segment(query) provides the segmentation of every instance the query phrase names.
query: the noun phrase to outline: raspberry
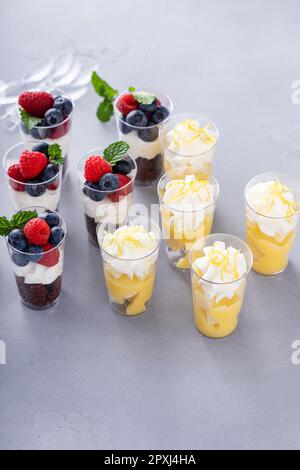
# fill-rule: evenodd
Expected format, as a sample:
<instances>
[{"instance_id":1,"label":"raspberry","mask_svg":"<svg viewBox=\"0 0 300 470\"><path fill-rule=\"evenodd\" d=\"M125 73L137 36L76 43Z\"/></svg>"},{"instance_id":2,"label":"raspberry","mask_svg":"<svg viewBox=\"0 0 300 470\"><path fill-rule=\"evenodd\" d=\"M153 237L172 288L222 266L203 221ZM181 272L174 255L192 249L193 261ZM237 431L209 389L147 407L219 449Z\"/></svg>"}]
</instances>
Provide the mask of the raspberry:
<instances>
[{"instance_id":1,"label":"raspberry","mask_svg":"<svg viewBox=\"0 0 300 470\"><path fill-rule=\"evenodd\" d=\"M27 179L31 179L34 178L40 174L48 164L48 160L44 154L40 152L33 152L25 149L21 155L19 160L20 170L23 177Z\"/></svg>"},{"instance_id":2,"label":"raspberry","mask_svg":"<svg viewBox=\"0 0 300 470\"><path fill-rule=\"evenodd\" d=\"M99 181L102 176L107 173L111 173L112 171L112 167L103 157L99 156L89 156L85 163L85 168L84 175L86 180L90 182L95 182Z\"/></svg>"},{"instance_id":3,"label":"raspberry","mask_svg":"<svg viewBox=\"0 0 300 470\"><path fill-rule=\"evenodd\" d=\"M118 202L121 198L122 197L127 195L133 191L133 189L132 184L128 184L131 180L131 178L126 175L120 174L115 174L118 178L119 182L119 189L116 191L110 194L108 194L108 198L113 202Z\"/></svg>"},{"instance_id":4,"label":"raspberry","mask_svg":"<svg viewBox=\"0 0 300 470\"><path fill-rule=\"evenodd\" d=\"M122 116L127 116L128 113L139 108L139 104L135 99L132 94L128 93L126 94L125 94L118 100L117 105L118 110L124 115Z\"/></svg>"},{"instance_id":5,"label":"raspberry","mask_svg":"<svg viewBox=\"0 0 300 470\"><path fill-rule=\"evenodd\" d=\"M24 227L23 231L26 238L28 242L37 245L44 245L48 242L51 230L48 224L43 219L35 218L28 221Z\"/></svg>"},{"instance_id":6,"label":"raspberry","mask_svg":"<svg viewBox=\"0 0 300 470\"><path fill-rule=\"evenodd\" d=\"M50 243L49 242L42 246L44 254L42 257L37 263L47 267L51 267L55 266L58 262L60 257L60 254L59 249L52 249L55 247ZM46 252L50 250L53 250L48 253Z\"/></svg>"},{"instance_id":7,"label":"raspberry","mask_svg":"<svg viewBox=\"0 0 300 470\"><path fill-rule=\"evenodd\" d=\"M45 114L48 109L52 108L54 100L51 94L46 92L40 91L24 91L19 97L18 103L26 112L33 116L42 118Z\"/></svg>"},{"instance_id":8,"label":"raspberry","mask_svg":"<svg viewBox=\"0 0 300 470\"><path fill-rule=\"evenodd\" d=\"M12 188L16 191L22 192L25 190L25 186L17 182L25 182L25 178L22 176L19 164L14 164L9 167L7 171L7 175L14 180L9 179L9 183ZM12 181L15 180L17 181Z\"/></svg>"}]
</instances>

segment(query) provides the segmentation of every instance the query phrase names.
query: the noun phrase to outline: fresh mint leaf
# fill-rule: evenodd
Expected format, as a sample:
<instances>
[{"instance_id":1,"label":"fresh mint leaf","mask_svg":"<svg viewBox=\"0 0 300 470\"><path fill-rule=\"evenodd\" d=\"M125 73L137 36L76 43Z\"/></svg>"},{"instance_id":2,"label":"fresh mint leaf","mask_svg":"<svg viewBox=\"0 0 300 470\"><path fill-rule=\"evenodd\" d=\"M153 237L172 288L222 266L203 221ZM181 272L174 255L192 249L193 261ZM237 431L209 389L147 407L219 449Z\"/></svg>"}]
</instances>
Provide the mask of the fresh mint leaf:
<instances>
[{"instance_id":1,"label":"fresh mint leaf","mask_svg":"<svg viewBox=\"0 0 300 470\"><path fill-rule=\"evenodd\" d=\"M43 120L44 119L32 116L23 109L24 108L19 107L19 109L20 117L25 127L30 130L32 128L36 126L42 122Z\"/></svg>"},{"instance_id":2,"label":"fresh mint leaf","mask_svg":"<svg viewBox=\"0 0 300 470\"><path fill-rule=\"evenodd\" d=\"M49 161L53 164L60 165L64 163L64 158L62 155L62 150L60 145L56 143L55 144L49 145L48 149Z\"/></svg>"},{"instance_id":3,"label":"fresh mint leaf","mask_svg":"<svg viewBox=\"0 0 300 470\"><path fill-rule=\"evenodd\" d=\"M0 217L0 235L3 236L8 236L10 232L12 229L10 223L10 221L4 216L2 217Z\"/></svg>"},{"instance_id":4,"label":"fresh mint leaf","mask_svg":"<svg viewBox=\"0 0 300 470\"><path fill-rule=\"evenodd\" d=\"M7 217L3 216L4 217L0 217L0 236L8 236L11 231L15 229L21 229L25 226L28 221L32 219L37 217L37 215L38 215L36 211L20 211L13 215L13 216L10 221Z\"/></svg>"},{"instance_id":5,"label":"fresh mint leaf","mask_svg":"<svg viewBox=\"0 0 300 470\"><path fill-rule=\"evenodd\" d=\"M91 78L91 82L93 86L96 93L102 97L110 101L111 101L116 97L117 93L118 93L116 89L112 88L109 84L98 75L96 71L93 71L92 74Z\"/></svg>"},{"instance_id":6,"label":"fresh mint leaf","mask_svg":"<svg viewBox=\"0 0 300 470\"><path fill-rule=\"evenodd\" d=\"M96 114L98 118L101 122L105 122L109 121L113 114L114 113L113 102L118 92L117 90L113 88L104 80L98 75L96 71L93 71L91 77L91 82L93 86L95 91L99 96L103 97L103 101L99 105Z\"/></svg>"},{"instance_id":7,"label":"fresh mint leaf","mask_svg":"<svg viewBox=\"0 0 300 470\"><path fill-rule=\"evenodd\" d=\"M148 104L152 104L153 102L156 98L156 96L150 93L142 91L138 92L133 92L133 95L136 100L137 101L141 104L148 105Z\"/></svg>"},{"instance_id":8,"label":"fresh mint leaf","mask_svg":"<svg viewBox=\"0 0 300 470\"><path fill-rule=\"evenodd\" d=\"M114 110L112 102L110 100L104 99L99 105L96 113L98 118L101 122L108 122L112 116L114 112Z\"/></svg>"},{"instance_id":9,"label":"fresh mint leaf","mask_svg":"<svg viewBox=\"0 0 300 470\"><path fill-rule=\"evenodd\" d=\"M105 160L109 162L112 166L116 164L119 160L128 153L129 146L126 142L122 141L118 141L116 142L111 144L107 147L105 149L103 153L103 156Z\"/></svg>"},{"instance_id":10,"label":"fresh mint leaf","mask_svg":"<svg viewBox=\"0 0 300 470\"><path fill-rule=\"evenodd\" d=\"M20 229L24 227L28 221L38 216L37 212L35 210L33 211L20 211L14 214L10 222L12 229Z\"/></svg>"}]
</instances>

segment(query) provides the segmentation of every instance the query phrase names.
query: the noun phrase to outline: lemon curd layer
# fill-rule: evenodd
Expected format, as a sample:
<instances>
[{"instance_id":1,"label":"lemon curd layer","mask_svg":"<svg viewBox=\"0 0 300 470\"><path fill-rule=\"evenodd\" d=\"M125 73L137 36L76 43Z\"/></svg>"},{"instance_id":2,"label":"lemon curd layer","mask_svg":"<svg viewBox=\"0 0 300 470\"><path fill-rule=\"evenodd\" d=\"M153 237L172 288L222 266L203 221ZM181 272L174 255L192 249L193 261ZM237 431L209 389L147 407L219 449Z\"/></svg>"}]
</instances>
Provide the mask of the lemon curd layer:
<instances>
[{"instance_id":1,"label":"lemon curd layer","mask_svg":"<svg viewBox=\"0 0 300 470\"><path fill-rule=\"evenodd\" d=\"M216 242L213 246L204 248L205 256L197 259L193 263L192 286L195 324L199 331L206 336L213 338L222 338L228 336L236 329L238 322L238 316L242 306L246 281L243 277L246 271L246 264L244 256L237 250L231 247L227 248L220 242Z\"/></svg>"},{"instance_id":2,"label":"lemon curd layer","mask_svg":"<svg viewBox=\"0 0 300 470\"><path fill-rule=\"evenodd\" d=\"M194 243L200 238L210 233L212 227L214 210L213 204L214 198L214 190L212 185L207 180L199 179L194 175L187 175L182 179L176 179L168 182L162 200L161 211L162 221L166 243L170 250L174 252L182 251L185 254L177 261L176 266L180 269L189 269L189 251Z\"/></svg>"},{"instance_id":3,"label":"lemon curd layer","mask_svg":"<svg viewBox=\"0 0 300 470\"><path fill-rule=\"evenodd\" d=\"M253 265L253 269L260 274L269 275L275 274L284 270L288 263L289 254L292 248L296 233L299 205L294 199L292 191L285 185L278 181L270 181L265 183L259 183L250 188L246 195L247 201L251 209L248 207L246 213L246 236L247 242L252 251L254 260Z\"/></svg>"},{"instance_id":4,"label":"lemon curd layer","mask_svg":"<svg viewBox=\"0 0 300 470\"><path fill-rule=\"evenodd\" d=\"M116 230L112 233L106 233L103 240L102 246L106 253L103 254L105 280L111 302L123 306L122 312L127 315L137 315L145 311L148 302L152 295L154 283L158 241L153 232L147 232L143 226L139 225L124 225Z\"/></svg>"},{"instance_id":5,"label":"lemon curd layer","mask_svg":"<svg viewBox=\"0 0 300 470\"><path fill-rule=\"evenodd\" d=\"M139 278L135 276L131 278L127 275L123 274L117 278L111 273L109 269L104 269L105 278L108 291L111 302L123 305L125 310L126 315L132 316L137 315L145 311L148 302L151 298L153 291L155 276L154 269L143 278Z\"/></svg>"}]
</instances>

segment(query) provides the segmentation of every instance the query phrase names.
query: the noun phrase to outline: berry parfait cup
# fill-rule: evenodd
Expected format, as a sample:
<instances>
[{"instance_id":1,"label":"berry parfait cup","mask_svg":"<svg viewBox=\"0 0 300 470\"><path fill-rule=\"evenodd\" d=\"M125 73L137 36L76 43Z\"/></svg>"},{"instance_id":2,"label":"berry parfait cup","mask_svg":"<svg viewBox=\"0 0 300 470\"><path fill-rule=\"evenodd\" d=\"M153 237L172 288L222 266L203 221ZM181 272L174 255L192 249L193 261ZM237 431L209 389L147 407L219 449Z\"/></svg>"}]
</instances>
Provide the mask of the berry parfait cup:
<instances>
[{"instance_id":1,"label":"berry parfait cup","mask_svg":"<svg viewBox=\"0 0 300 470\"><path fill-rule=\"evenodd\" d=\"M137 90L131 87L128 91L124 91L115 99L115 109L117 126L119 138L127 142L130 147L129 155L136 160L137 168L136 184L141 185L150 185L155 183L161 174L162 168L162 147L159 138L159 128L168 118L173 109L173 105L171 100L168 96L157 90L151 89L151 92L139 89Z\"/></svg>"},{"instance_id":2,"label":"berry parfait cup","mask_svg":"<svg viewBox=\"0 0 300 470\"><path fill-rule=\"evenodd\" d=\"M54 144L50 145L46 142L34 141L28 141L15 145L6 152L3 158L3 167L6 175L11 203L15 210L19 210L29 206L37 206L46 207L51 210L57 210L59 205L61 194L62 168L64 160L62 156L62 150L59 144Z\"/></svg>"},{"instance_id":3,"label":"berry parfait cup","mask_svg":"<svg viewBox=\"0 0 300 470\"><path fill-rule=\"evenodd\" d=\"M52 89L45 91L25 91L19 96L17 106L17 113L21 138L25 142L29 149L32 149L29 145L31 139L43 141L50 145L56 143L60 145L64 159L63 174L65 174L67 169L67 159L69 154L71 131L74 107L74 101L69 97L67 97L64 91L60 89Z\"/></svg>"},{"instance_id":4,"label":"berry parfait cup","mask_svg":"<svg viewBox=\"0 0 300 470\"><path fill-rule=\"evenodd\" d=\"M79 160L77 168L81 193L83 202L85 221L90 242L98 247L97 233L101 222L106 221L116 224L122 223L127 216L132 200L133 188L137 170L135 161L128 154L129 147L127 143L121 141L111 144L105 148L97 148L87 153Z\"/></svg>"},{"instance_id":5,"label":"berry parfait cup","mask_svg":"<svg viewBox=\"0 0 300 470\"><path fill-rule=\"evenodd\" d=\"M6 237L7 246L21 301L26 306L32 309L41 310L55 306L58 302L61 294L64 248L66 233L66 226L64 220L57 212L49 210L43 207L38 207L34 206L15 213L10 220L5 217L1 217L1 223L0 234Z\"/></svg>"}]
</instances>

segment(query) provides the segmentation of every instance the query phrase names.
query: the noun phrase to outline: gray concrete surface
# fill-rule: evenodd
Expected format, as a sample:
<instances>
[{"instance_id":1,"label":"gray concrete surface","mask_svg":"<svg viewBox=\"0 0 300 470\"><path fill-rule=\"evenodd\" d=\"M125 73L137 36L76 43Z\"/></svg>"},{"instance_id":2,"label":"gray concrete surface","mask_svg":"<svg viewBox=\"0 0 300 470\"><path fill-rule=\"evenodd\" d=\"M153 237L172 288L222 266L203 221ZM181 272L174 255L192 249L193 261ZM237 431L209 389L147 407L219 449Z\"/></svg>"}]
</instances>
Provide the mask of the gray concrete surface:
<instances>
[{"instance_id":1,"label":"gray concrete surface","mask_svg":"<svg viewBox=\"0 0 300 470\"><path fill-rule=\"evenodd\" d=\"M300 337L300 236L297 240L288 270L274 279L251 274L245 303L237 332L227 340L215 342L201 337L194 328L189 279L169 268L164 251L160 253L156 287L151 310L140 318L128 320L112 313L108 305L100 260L95 248L87 242L74 164L86 149L109 143L117 137L114 122L103 127L94 116L98 100L91 90L77 105L73 134L71 175L64 188L61 210L70 230L66 250L63 296L57 310L41 313L28 310L20 305L4 242L0 244L0 339L7 343L7 364L0 366L0 449L189 448L225 449L298 448L300 433L300 367L291 363L291 343ZM300 108L291 99L293 81L300 78L299 59L300 47L300 4L297 0L212 1L186 0L108 2L88 0L83 4L69 0L46 2L13 0L1 4L0 27L0 78L5 81L18 78L28 65L28 58L42 51L46 56L67 43L99 50L99 65L105 77L120 89L136 84L149 84L167 91L174 100L175 111L201 111L212 117L220 128L221 136L214 167L221 189L214 230L244 236L243 188L249 178L263 171L281 170L300 175ZM149 204L156 201L155 188L136 190L135 200ZM10 212L4 176L0 174L0 213ZM18 134L8 134L0 130L0 154L18 139Z\"/></svg>"}]
</instances>

